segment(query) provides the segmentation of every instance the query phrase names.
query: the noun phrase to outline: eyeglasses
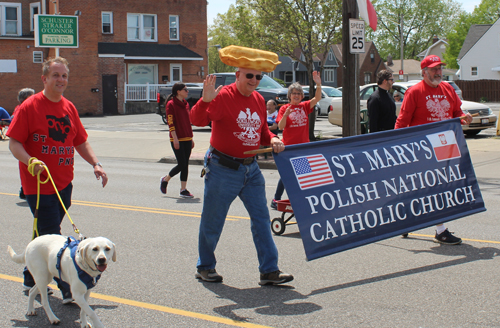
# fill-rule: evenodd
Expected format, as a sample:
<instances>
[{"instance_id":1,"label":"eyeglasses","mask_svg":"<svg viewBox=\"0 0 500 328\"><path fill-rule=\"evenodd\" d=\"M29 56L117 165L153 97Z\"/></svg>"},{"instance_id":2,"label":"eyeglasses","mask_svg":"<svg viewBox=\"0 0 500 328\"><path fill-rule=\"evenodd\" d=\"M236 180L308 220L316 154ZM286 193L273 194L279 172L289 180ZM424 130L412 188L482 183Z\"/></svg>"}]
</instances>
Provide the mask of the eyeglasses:
<instances>
[{"instance_id":1,"label":"eyeglasses","mask_svg":"<svg viewBox=\"0 0 500 328\"><path fill-rule=\"evenodd\" d=\"M259 81L262 80L263 77L264 76L259 74L255 75L251 73L248 73L245 75L247 79L253 79L254 75L257 81L258 79Z\"/></svg>"},{"instance_id":2,"label":"eyeglasses","mask_svg":"<svg viewBox=\"0 0 500 328\"><path fill-rule=\"evenodd\" d=\"M183 88L182 90L187 91L185 92L189 92L188 88Z\"/></svg>"},{"instance_id":3,"label":"eyeglasses","mask_svg":"<svg viewBox=\"0 0 500 328\"><path fill-rule=\"evenodd\" d=\"M391 81L395 81L394 80L392 77L391 79L387 79L387 80Z\"/></svg>"},{"instance_id":4,"label":"eyeglasses","mask_svg":"<svg viewBox=\"0 0 500 328\"><path fill-rule=\"evenodd\" d=\"M299 96L303 94L301 93L294 92L290 94L293 95L298 95Z\"/></svg>"}]
</instances>

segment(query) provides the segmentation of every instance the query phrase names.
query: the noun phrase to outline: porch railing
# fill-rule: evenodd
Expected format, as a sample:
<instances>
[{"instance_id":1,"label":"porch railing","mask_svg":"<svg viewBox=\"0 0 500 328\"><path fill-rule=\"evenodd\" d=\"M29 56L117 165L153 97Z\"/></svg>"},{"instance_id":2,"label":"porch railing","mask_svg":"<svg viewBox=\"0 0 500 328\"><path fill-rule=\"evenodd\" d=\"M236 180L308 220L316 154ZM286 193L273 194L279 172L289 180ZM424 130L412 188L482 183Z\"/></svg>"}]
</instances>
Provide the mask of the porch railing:
<instances>
[{"instance_id":1,"label":"porch railing","mask_svg":"<svg viewBox=\"0 0 500 328\"><path fill-rule=\"evenodd\" d=\"M157 98L157 94L160 87L165 87L165 84L129 84L125 83L125 103L128 101L141 101L152 102L150 101L156 102Z\"/></svg>"}]
</instances>

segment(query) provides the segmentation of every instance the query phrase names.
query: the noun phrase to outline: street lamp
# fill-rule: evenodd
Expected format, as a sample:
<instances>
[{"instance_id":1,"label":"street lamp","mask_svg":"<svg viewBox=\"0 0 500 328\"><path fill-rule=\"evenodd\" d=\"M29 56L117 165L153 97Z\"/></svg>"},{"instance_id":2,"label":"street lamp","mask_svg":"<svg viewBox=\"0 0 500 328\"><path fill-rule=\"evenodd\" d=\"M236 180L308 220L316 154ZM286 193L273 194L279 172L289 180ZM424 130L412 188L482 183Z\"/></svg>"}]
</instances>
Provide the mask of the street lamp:
<instances>
[{"instance_id":1,"label":"street lamp","mask_svg":"<svg viewBox=\"0 0 500 328\"><path fill-rule=\"evenodd\" d=\"M208 74L210 74L209 65L209 48L212 47L216 47L218 52L219 50L220 52L221 46L220 44L215 44L217 45L208 46L207 51L207 62Z\"/></svg>"}]
</instances>

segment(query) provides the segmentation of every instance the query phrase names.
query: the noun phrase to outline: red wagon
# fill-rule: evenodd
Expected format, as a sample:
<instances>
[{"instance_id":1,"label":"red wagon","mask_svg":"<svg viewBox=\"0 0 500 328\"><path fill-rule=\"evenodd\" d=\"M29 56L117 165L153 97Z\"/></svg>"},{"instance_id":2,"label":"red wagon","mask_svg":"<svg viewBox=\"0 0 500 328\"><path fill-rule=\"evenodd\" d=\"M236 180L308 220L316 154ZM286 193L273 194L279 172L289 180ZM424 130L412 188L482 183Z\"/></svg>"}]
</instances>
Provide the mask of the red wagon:
<instances>
[{"instance_id":1,"label":"red wagon","mask_svg":"<svg viewBox=\"0 0 500 328\"><path fill-rule=\"evenodd\" d=\"M291 204L289 200L278 200L277 203L277 210L283 213L282 214L281 217L274 218L271 222L271 228L274 234L279 235L283 234L286 228L286 225L296 224L298 222L289 222L294 216L293 210ZM287 216L288 213L288 218Z\"/></svg>"}]
</instances>

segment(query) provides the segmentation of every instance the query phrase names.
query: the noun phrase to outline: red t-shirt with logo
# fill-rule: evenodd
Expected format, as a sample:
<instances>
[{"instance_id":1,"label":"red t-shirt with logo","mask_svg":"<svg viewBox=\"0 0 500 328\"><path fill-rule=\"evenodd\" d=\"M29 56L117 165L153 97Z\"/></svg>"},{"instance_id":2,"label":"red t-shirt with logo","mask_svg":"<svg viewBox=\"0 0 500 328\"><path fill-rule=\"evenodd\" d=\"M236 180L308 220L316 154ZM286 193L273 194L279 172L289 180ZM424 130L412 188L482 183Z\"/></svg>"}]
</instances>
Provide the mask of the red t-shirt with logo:
<instances>
[{"instance_id":1,"label":"red t-shirt with logo","mask_svg":"<svg viewBox=\"0 0 500 328\"><path fill-rule=\"evenodd\" d=\"M297 105L293 105L289 104L284 105L280 108L278 116L276 120L278 122L282 119L285 112L288 107L291 107L291 111L289 115L286 119L286 124L283 130L283 136L282 140L285 145L291 145L296 144L305 143L309 142L309 121L308 116L313 110L310 105L310 101L304 101Z\"/></svg>"},{"instance_id":2,"label":"red t-shirt with logo","mask_svg":"<svg viewBox=\"0 0 500 328\"><path fill-rule=\"evenodd\" d=\"M395 129L425 124L427 123L436 122L457 117L464 115L461 109L462 102L451 85L445 82L441 82L436 88L430 86L423 80L409 88L405 94L401 109L395 125Z\"/></svg>"},{"instance_id":3,"label":"red t-shirt with logo","mask_svg":"<svg viewBox=\"0 0 500 328\"><path fill-rule=\"evenodd\" d=\"M43 161L47 166L58 190L64 189L73 179L74 157L75 147L85 142L88 136L81 122L77 111L74 105L63 96L59 102L52 102L40 92L25 100L19 107L7 133L9 137L21 142L29 155ZM24 193L28 195L37 193L37 178L32 176L27 170L27 166L19 161L20 175ZM41 194L54 194L55 190L50 182L41 185ZM46 179L46 172L41 174L42 180Z\"/></svg>"},{"instance_id":4,"label":"red t-shirt with logo","mask_svg":"<svg viewBox=\"0 0 500 328\"><path fill-rule=\"evenodd\" d=\"M211 145L219 151L232 157L243 158L254 156L249 154L244 154L245 151L258 149L262 145L267 146L275 135L269 131L267 123L267 112L264 99L260 94L254 91L249 97L243 96L238 90L235 83L223 87L215 99L208 103L204 102L202 98L192 107L190 114L192 124L199 126L206 126L211 120L212 124L212 131L210 141Z\"/></svg>"}]
</instances>

